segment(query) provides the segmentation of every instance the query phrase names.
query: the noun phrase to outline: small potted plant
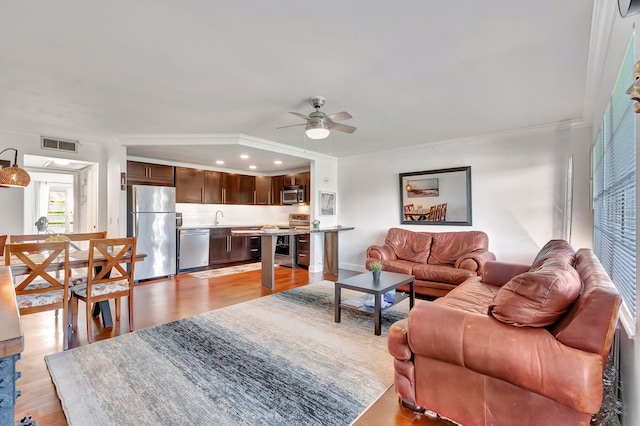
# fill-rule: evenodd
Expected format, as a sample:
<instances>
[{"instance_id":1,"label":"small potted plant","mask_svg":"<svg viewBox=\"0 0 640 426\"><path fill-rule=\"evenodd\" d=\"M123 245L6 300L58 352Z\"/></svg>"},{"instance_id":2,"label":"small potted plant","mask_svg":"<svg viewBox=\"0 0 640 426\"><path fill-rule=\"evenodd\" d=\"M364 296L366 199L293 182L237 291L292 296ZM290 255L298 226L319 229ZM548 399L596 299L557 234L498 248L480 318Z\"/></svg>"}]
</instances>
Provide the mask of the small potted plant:
<instances>
[{"instance_id":1,"label":"small potted plant","mask_svg":"<svg viewBox=\"0 0 640 426\"><path fill-rule=\"evenodd\" d=\"M316 219L312 222L313 228L314 229L319 229L319 227L320 221Z\"/></svg>"},{"instance_id":2,"label":"small potted plant","mask_svg":"<svg viewBox=\"0 0 640 426\"><path fill-rule=\"evenodd\" d=\"M379 280L380 276L380 272L381 272L383 268L383 264L380 262L372 262L369 266L372 272L374 280Z\"/></svg>"}]
</instances>

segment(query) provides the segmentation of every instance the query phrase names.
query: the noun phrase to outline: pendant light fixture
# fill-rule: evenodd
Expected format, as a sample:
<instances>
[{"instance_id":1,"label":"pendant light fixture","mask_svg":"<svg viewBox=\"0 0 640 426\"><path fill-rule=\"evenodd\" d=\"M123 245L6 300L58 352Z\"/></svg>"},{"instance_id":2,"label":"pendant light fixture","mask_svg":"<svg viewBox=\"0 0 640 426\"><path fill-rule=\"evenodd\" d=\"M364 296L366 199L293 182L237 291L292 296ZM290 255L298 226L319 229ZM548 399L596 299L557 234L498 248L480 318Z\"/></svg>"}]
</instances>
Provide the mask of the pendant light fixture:
<instances>
[{"instance_id":1,"label":"pendant light fixture","mask_svg":"<svg viewBox=\"0 0 640 426\"><path fill-rule=\"evenodd\" d=\"M15 152L13 165L0 169L0 186L7 187L26 187L30 182L30 175L23 169L18 167L17 162L18 150L13 148L6 148L0 152L0 155L7 151L11 150Z\"/></svg>"}]
</instances>

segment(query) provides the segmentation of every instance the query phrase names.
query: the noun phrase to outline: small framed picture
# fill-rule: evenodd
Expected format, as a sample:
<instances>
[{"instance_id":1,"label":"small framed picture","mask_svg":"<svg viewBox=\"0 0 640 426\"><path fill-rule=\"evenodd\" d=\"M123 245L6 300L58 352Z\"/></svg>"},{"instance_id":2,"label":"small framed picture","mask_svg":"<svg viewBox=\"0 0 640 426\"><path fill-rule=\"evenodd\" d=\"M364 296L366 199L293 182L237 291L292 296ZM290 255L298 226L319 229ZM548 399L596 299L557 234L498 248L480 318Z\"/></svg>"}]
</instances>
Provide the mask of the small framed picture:
<instances>
[{"instance_id":1,"label":"small framed picture","mask_svg":"<svg viewBox=\"0 0 640 426\"><path fill-rule=\"evenodd\" d=\"M336 193L320 191L320 215L327 216L331 216L336 214Z\"/></svg>"}]
</instances>

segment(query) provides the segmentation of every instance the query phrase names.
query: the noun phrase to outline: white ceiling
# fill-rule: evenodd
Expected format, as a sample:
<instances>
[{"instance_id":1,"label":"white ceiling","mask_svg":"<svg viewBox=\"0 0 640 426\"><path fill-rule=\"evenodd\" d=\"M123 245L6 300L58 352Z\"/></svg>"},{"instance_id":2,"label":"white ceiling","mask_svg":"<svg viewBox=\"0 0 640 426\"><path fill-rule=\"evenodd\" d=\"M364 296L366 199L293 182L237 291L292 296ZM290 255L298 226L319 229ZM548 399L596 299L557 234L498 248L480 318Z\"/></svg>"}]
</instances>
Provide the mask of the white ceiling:
<instances>
[{"instance_id":1,"label":"white ceiling","mask_svg":"<svg viewBox=\"0 0 640 426\"><path fill-rule=\"evenodd\" d=\"M325 96L324 113L348 111L354 118L343 123L358 127L353 135L333 131L330 151L328 141L306 141L306 149L339 157L582 118L593 0L565 0L407 1L357 0L348 1L170 0L90 1L71 0L1 0L0 9L0 129L108 144L120 135L153 134L243 134L301 148L305 146L304 127L275 128L305 122L287 112L311 113L308 97ZM131 148L135 155L212 165L217 153L184 146L170 147ZM234 147L231 155L238 154L242 147Z\"/></svg>"}]
</instances>

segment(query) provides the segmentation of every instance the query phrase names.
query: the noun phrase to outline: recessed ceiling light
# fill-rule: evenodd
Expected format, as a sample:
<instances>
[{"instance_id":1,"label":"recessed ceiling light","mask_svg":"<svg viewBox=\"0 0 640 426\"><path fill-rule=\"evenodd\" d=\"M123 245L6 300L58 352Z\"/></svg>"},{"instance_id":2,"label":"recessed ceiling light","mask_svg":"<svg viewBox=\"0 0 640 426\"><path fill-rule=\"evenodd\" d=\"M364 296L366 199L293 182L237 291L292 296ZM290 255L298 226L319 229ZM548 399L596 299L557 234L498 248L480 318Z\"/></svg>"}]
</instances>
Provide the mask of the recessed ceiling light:
<instances>
[{"instance_id":1,"label":"recessed ceiling light","mask_svg":"<svg viewBox=\"0 0 640 426\"><path fill-rule=\"evenodd\" d=\"M223 160L217 160L216 163L217 164L221 165L225 163Z\"/></svg>"},{"instance_id":2,"label":"recessed ceiling light","mask_svg":"<svg viewBox=\"0 0 640 426\"><path fill-rule=\"evenodd\" d=\"M282 164L282 161L278 160L275 160L274 163L275 164L279 165Z\"/></svg>"},{"instance_id":3,"label":"recessed ceiling light","mask_svg":"<svg viewBox=\"0 0 640 426\"><path fill-rule=\"evenodd\" d=\"M251 169L255 169L258 168L254 165L250 165L249 168Z\"/></svg>"},{"instance_id":4,"label":"recessed ceiling light","mask_svg":"<svg viewBox=\"0 0 640 426\"><path fill-rule=\"evenodd\" d=\"M250 157L246 154L242 154L241 156L240 154L240 158L244 159L248 159Z\"/></svg>"}]
</instances>

